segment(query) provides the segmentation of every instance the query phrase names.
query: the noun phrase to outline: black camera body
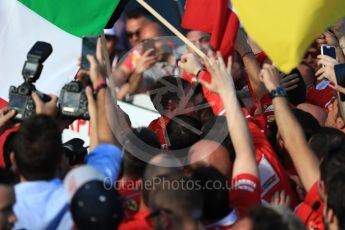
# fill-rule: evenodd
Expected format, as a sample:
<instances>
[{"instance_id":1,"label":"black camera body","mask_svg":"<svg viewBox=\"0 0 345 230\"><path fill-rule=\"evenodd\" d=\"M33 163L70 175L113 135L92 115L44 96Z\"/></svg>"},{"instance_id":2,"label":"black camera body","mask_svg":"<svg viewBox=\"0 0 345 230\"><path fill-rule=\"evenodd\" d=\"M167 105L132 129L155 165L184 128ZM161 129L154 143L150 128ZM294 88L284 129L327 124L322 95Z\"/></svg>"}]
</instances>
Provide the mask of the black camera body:
<instances>
[{"instance_id":1,"label":"black camera body","mask_svg":"<svg viewBox=\"0 0 345 230\"><path fill-rule=\"evenodd\" d=\"M36 92L37 94L43 102L47 102L51 99L49 96L42 93L36 90L35 87L31 87L34 85L29 85L25 83L19 86L20 87L11 86L9 92L9 103L8 110L12 110L12 109L16 111L16 116L15 114L14 120L18 121L22 121L31 116L35 114L35 104L32 98L31 94L32 92Z\"/></svg>"},{"instance_id":2,"label":"black camera body","mask_svg":"<svg viewBox=\"0 0 345 230\"><path fill-rule=\"evenodd\" d=\"M65 117L69 117L71 118L87 120L89 119L88 104L84 86L83 85L80 81L76 81L74 80L67 84L63 87L60 93L59 101L60 109L60 114Z\"/></svg>"},{"instance_id":3,"label":"black camera body","mask_svg":"<svg viewBox=\"0 0 345 230\"><path fill-rule=\"evenodd\" d=\"M33 83L38 79L42 71L43 67L43 63L49 56L52 52L52 47L49 43L41 42L36 42L27 55L27 59L24 64L23 68L22 73L24 79L24 83L17 87L11 86L9 90L9 103L8 110L15 110L16 114L14 118L15 121L22 121L27 118L35 114L35 105L31 95L35 91L43 102L47 102L51 99L49 96L37 91Z\"/></svg>"},{"instance_id":4,"label":"black camera body","mask_svg":"<svg viewBox=\"0 0 345 230\"><path fill-rule=\"evenodd\" d=\"M71 166L74 166L78 164L83 164L85 156L87 155L87 147L83 147L84 143L85 142L81 139L77 138L74 138L70 140L63 144L63 150L69 162L70 167Z\"/></svg>"}]
</instances>

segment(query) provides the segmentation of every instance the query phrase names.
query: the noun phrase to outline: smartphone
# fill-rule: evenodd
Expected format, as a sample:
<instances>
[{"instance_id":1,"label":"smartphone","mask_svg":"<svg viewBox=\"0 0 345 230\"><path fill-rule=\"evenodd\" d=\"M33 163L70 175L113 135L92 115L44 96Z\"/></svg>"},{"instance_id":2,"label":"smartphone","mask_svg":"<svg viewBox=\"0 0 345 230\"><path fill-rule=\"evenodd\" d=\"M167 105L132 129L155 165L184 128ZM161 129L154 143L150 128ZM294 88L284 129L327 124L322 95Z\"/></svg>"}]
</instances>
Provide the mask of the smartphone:
<instances>
[{"instance_id":1,"label":"smartphone","mask_svg":"<svg viewBox=\"0 0 345 230\"><path fill-rule=\"evenodd\" d=\"M150 56L154 56L156 53L155 41L153 39L149 39L145 41L144 41L142 45L142 50L144 54L147 50L152 49L154 50L150 53Z\"/></svg>"},{"instance_id":2,"label":"smartphone","mask_svg":"<svg viewBox=\"0 0 345 230\"><path fill-rule=\"evenodd\" d=\"M84 36L82 39L82 50L81 67L82 69L89 70L90 68L90 64L88 60L87 59L87 55L91 55L96 56L96 49L98 37L92 36Z\"/></svg>"},{"instance_id":3,"label":"smartphone","mask_svg":"<svg viewBox=\"0 0 345 230\"><path fill-rule=\"evenodd\" d=\"M323 45L321 45L321 53L322 55L326 55L332 57L332 58L336 59L336 50L335 46Z\"/></svg>"},{"instance_id":4,"label":"smartphone","mask_svg":"<svg viewBox=\"0 0 345 230\"><path fill-rule=\"evenodd\" d=\"M345 64L337 64L339 65L335 65L334 67L336 78L337 84L343 87L345 87ZM341 93L340 94L339 92L341 101L345 101L345 95Z\"/></svg>"}]
</instances>

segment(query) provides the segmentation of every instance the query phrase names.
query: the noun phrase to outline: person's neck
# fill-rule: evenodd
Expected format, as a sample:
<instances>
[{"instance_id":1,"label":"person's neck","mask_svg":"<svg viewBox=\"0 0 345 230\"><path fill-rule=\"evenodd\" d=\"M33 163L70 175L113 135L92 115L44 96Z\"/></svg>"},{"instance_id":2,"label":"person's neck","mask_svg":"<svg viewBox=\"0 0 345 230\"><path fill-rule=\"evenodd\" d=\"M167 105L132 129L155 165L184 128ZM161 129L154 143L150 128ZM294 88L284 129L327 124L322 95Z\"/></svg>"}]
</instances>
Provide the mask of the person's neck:
<instances>
[{"instance_id":1,"label":"person's neck","mask_svg":"<svg viewBox=\"0 0 345 230\"><path fill-rule=\"evenodd\" d=\"M28 180L21 175L20 176L20 182L28 182Z\"/></svg>"},{"instance_id":2,"label":"person's neck","mask_svg":"<svg viewBox=\"0 0 345 230\"><path fill-rule=\"evenodd\" d=\"M20 183L24 182L28 182L41 181L50 181L57 178L56 174L55 177L48 179L42 179L30 180L21 175L19 177Z\"/></svg>"},{"instance_id":3,"label":"person's neck","mask_svg":"<svg viewBox=\"0 0 345 230\"><path fill-rule=\"evenodd\" d=\"M141 212L149 210L149 209L145 204L143 200L143 196L141 192L140 204L139 208L139 212Z\"/></svg>"}]
</instances>

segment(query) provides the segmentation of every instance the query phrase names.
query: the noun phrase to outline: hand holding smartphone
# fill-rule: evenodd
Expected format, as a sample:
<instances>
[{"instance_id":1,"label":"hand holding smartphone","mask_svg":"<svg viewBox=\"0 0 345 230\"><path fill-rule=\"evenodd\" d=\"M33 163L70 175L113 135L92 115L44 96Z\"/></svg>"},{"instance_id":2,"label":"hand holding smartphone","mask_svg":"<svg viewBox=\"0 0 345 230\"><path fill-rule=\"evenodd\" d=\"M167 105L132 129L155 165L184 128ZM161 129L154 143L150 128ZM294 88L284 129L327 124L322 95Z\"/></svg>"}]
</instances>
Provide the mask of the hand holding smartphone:
<instances>
[{"instance_id":1,"label":"hand holding smartphone","mask_svg":"<svg viewBox=\"0 0 345 230\"><path fill-rule=\"evenodd\" d=\"M153 39L149 39L145 41L144 41L142 45L142 49L143 53L144 53L149 50L152 49L152 51L151 51L149 56L155 56L157 51L155 45L155 41Z\"/></svg>"},{"instance_id":2,"label":"hand holding smartphone","mask_svg":"<svg viewBox=\"0 0 345 230\"><path fill-rule=\"evenodd\" d=\"M82 39L82 52L81 65L81 69L89 70L90 68L90 64L88 60L87 59L87 55L91 55L96 56L96 49L97 45L98 37L90 36L84 36Z\"/></svg>"},{"instance_id":3,"label":"hand holding smartphone","mask_svg":"<svg viewBox=\"0 0 345 230\"><path fill-rule=\"evenodd\" d=\"M334 59L336 59L336 50L335 46L323 45L321 45L321 53L322 55L326 55L333 58Z\"/></svg>"},{"instance_id":4,"label":"hand holding smartphone","mask_svg":"<svg viewBox=\"0 0 345 230\"><path fill-rule=\"evenodd\" d=\"M335 65L334 68L335 73L336 77L337 84L345 88L345 64L337 64L339 65ZM340 92L340 97L341 101L345 101L345 95L341 93Z\"/></svg>"}]
</instances>

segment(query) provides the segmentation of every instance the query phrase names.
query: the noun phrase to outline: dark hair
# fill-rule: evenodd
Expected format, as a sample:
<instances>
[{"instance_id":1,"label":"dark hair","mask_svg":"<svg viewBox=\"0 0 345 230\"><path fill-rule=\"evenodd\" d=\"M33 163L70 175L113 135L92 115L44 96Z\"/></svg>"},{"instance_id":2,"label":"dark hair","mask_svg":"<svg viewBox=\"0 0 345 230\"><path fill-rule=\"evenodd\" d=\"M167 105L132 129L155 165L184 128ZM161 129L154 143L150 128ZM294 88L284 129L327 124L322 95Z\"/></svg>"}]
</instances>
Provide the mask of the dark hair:
<instances>
[{"instance_id":1,"label":"dark hair","mask_svg":"<svg viewBox=\"0 0 345 230\"><path fill-rule=\"evenodd\" d=\"M146 18L150 19L151 17L150 13L146 10L142 8L136 7L138 8L135 8L127 12L127 19L137 19L142 17L146 17Z\"/></svg>"},{"instance_id":2,"label":"dark hair","mask_svg":"<svg viewBox=\"0 0 345 230\"><path fill-rule=\"evenodd\" d=\"M179 77L170 76L166 76L157 80L154 85L152 90L150 92L150 98L154 106L157 110L158 112L162 114L169 104L170 103L174 103L179 104L181 100L185 94L185 89L191 88L191 85L185 80Z\"/></svg>"},{"instance_id":3,"label":"dark hair","mask_svg":"<svg viewBox=\"0 0 345 230\"><path fill-rule=\"evenodd\" d=\"M189 116L185 115L179 115L177 116L176 116L170 120L166 127L166 135L169 147L169 149L174 150L187 148L191 146L195 143L200 140L201 133L201 125L199 121Z\"/></svg>"},{"instance_id":4,"label":"dark hair","mask_svg":"<svg viewBox=\"0 0 345 230\"><path fill-rule=\"evenodd\" d=\"M5 166L7 169L11 168L12 164L11 160L10 159L10 153L14 151L14 142L17 132L18 131L14 131L9 134L6 139L3 146L3 155Z\"/></svg>"},{"instance_id":5,"label":"dark hair","mask_svg":"<svg viewBox=\"0 0 345 230\"><path fill-rule=\"evenodd\" d=\"M257 206L250 210L248 217L251 220L252 224L252 230L269 230L273 229L288 230L288 226L283 220L282 216L277 213L277 212L270 208L262 206Z\"/></svg>"},{"instance_id":6,"label":"dark hair","mask_svg":"<svg viewBox=\"0 0 345 230\"><path fill-rule=\"evenodd\" d=\"M306 85L302 76L298 69L294 69L291 73L283 77L284 78L289 75L293 74L297 74L299 81L295 84L297 84L297 87L296 88L289 91L287 91L288 97L289 102L294 105L296 106L299 104L304 103L306 99L306 95L307 91L306 89Z\"/></svg>"},{"instance_id":7,"label":"dark hair","mask_svg":"<svg viewBox=\"0 0 345 230\"><path fill-rule=\"evenodd\" d=\"M342 170L340 170L330 178L330 179L326 185L328 193L327 198L327 210L332 209L338 221L338 225L339 229L345 229L345 218L344 220L345 212L345 179L344 181L345 175L345 169L343 166Z\"/></svg>"},{"instance_id":8,"label":"dark hair","mask_svg":"<svg viewBox=\"0 0 345 230\"><path fill-rule=\"evenodd\" d=\"M231 162L234 162L236 155L228 129L226 118L223 116L215 116L213 117L203 124L202 130L203 134L202 135L202 139L205 139L214 141L219 142L218 137L209 132L212 130L216 130L217 134L222 133L223 133L225 137L221 144L226 148L229 153L229 158Z\"/></svg>"},{"instance_id":9,"label":"dark hair","mask_svg":"<svg viewBox=\"0 0 345 230\"><path fill-rule=\"evenodd\" d=\"M124 167L124 172L125 174L130 176L134 179L140 179L143 175L144 172L147 165L147 163L138 158L127 150L125 150L124 155L123 161ZM159 153L161 148L161 145L155 133L150 130L146 128L133 128L132 131L136 137L137 137L146 144L156 149L158 151L154 152L151 152L151 157L152 157ZM132 145L134 144L131 139L132 138L127 138L125 149L127 149L128 145Z\"/></svg>"},{"instance_id":10,"label":"dark hair","mask_svg":"<svg viewBox=\"0 0 345 230\"><path fill-rule=\"evenodd\" d=\"M14 185L16 181L15 178L15 176L13 172L7 169L1 168L0 169L0 186L1 184L8 185Z\"/></svg>"},{"instance_id":11,"label":"dark hair","mask_svg":"<svg viewBox=\"0 0 345 230\"><path fill-rule=\"evenodd\" d=\"M62 145L61 133L57 124L53 119L45 115L36 115L25 120L19 130L14 141L14 154L17 167L19 172L25 179L30 181L39 180L51 180L56 176L56 172L61 159L63 150Z\"/></svg>"},{"instance_id":12,"label":"dark hair","mask_svg":"<svg viewBox=\"0 0 345 230\"><path fill-rule=\"evenodd\" d=\"M183 32L184 35L187 36L188 36L189 33L195 30L184 29Z\"/></svg>"},{"instance_id":13,"label":"dark hair","mask_svg":"<svg viewBox=\"0 0 345 230\"><path fill-rule=\"evenodd\" d=\"M304 133L306 139L309 140L313 134L317 132L320 128L321 127L316 119L309 113L299 109L296 108L292 110L292 111L296 118Z\"/></svg>"},{"instance_id":14,"label":"dark hair","mask_svg":"<svg viewBox=\"0 0 345 230\"><path fill-rule=\"evenodd\" d=\"M336 148L345 143L345 134L339 130L334 128L326 127L322 127L309 139L309 144L314 153L318 156L319 159L322 159L329 150Z\"/></svg>"},{"instance_id":15,"label":"dark hair","mask_svg":"<svg viewBox=\"0 0 345 230\"><path fill-rule=\"evenodd\" d=\"M205 167L207 166L201 166L192 171L192 176L198 183L202 188L208 188L202 190L204 204L203 207L203 220L209 222L215 222L220 220L229 214L231 210L229 206L229 190L227 184L227 178L215 168L211 166ZM217 183L217 187L215 186L210 186L210 181Z\"/></svg>"},{"instance_id":16,"label":"dark hair","mask_svg":"<svg viewBox=\"0 0 345 230\"><path fill-rule=\"evenodd\" d=\"M320 178L327 184L328 180L334 176L337 172L345 167L345 143L340 144L342 145L334 146L333 148L329 148L325 155L321 161L320 166Z\"/></svg>"}]
</instances>

